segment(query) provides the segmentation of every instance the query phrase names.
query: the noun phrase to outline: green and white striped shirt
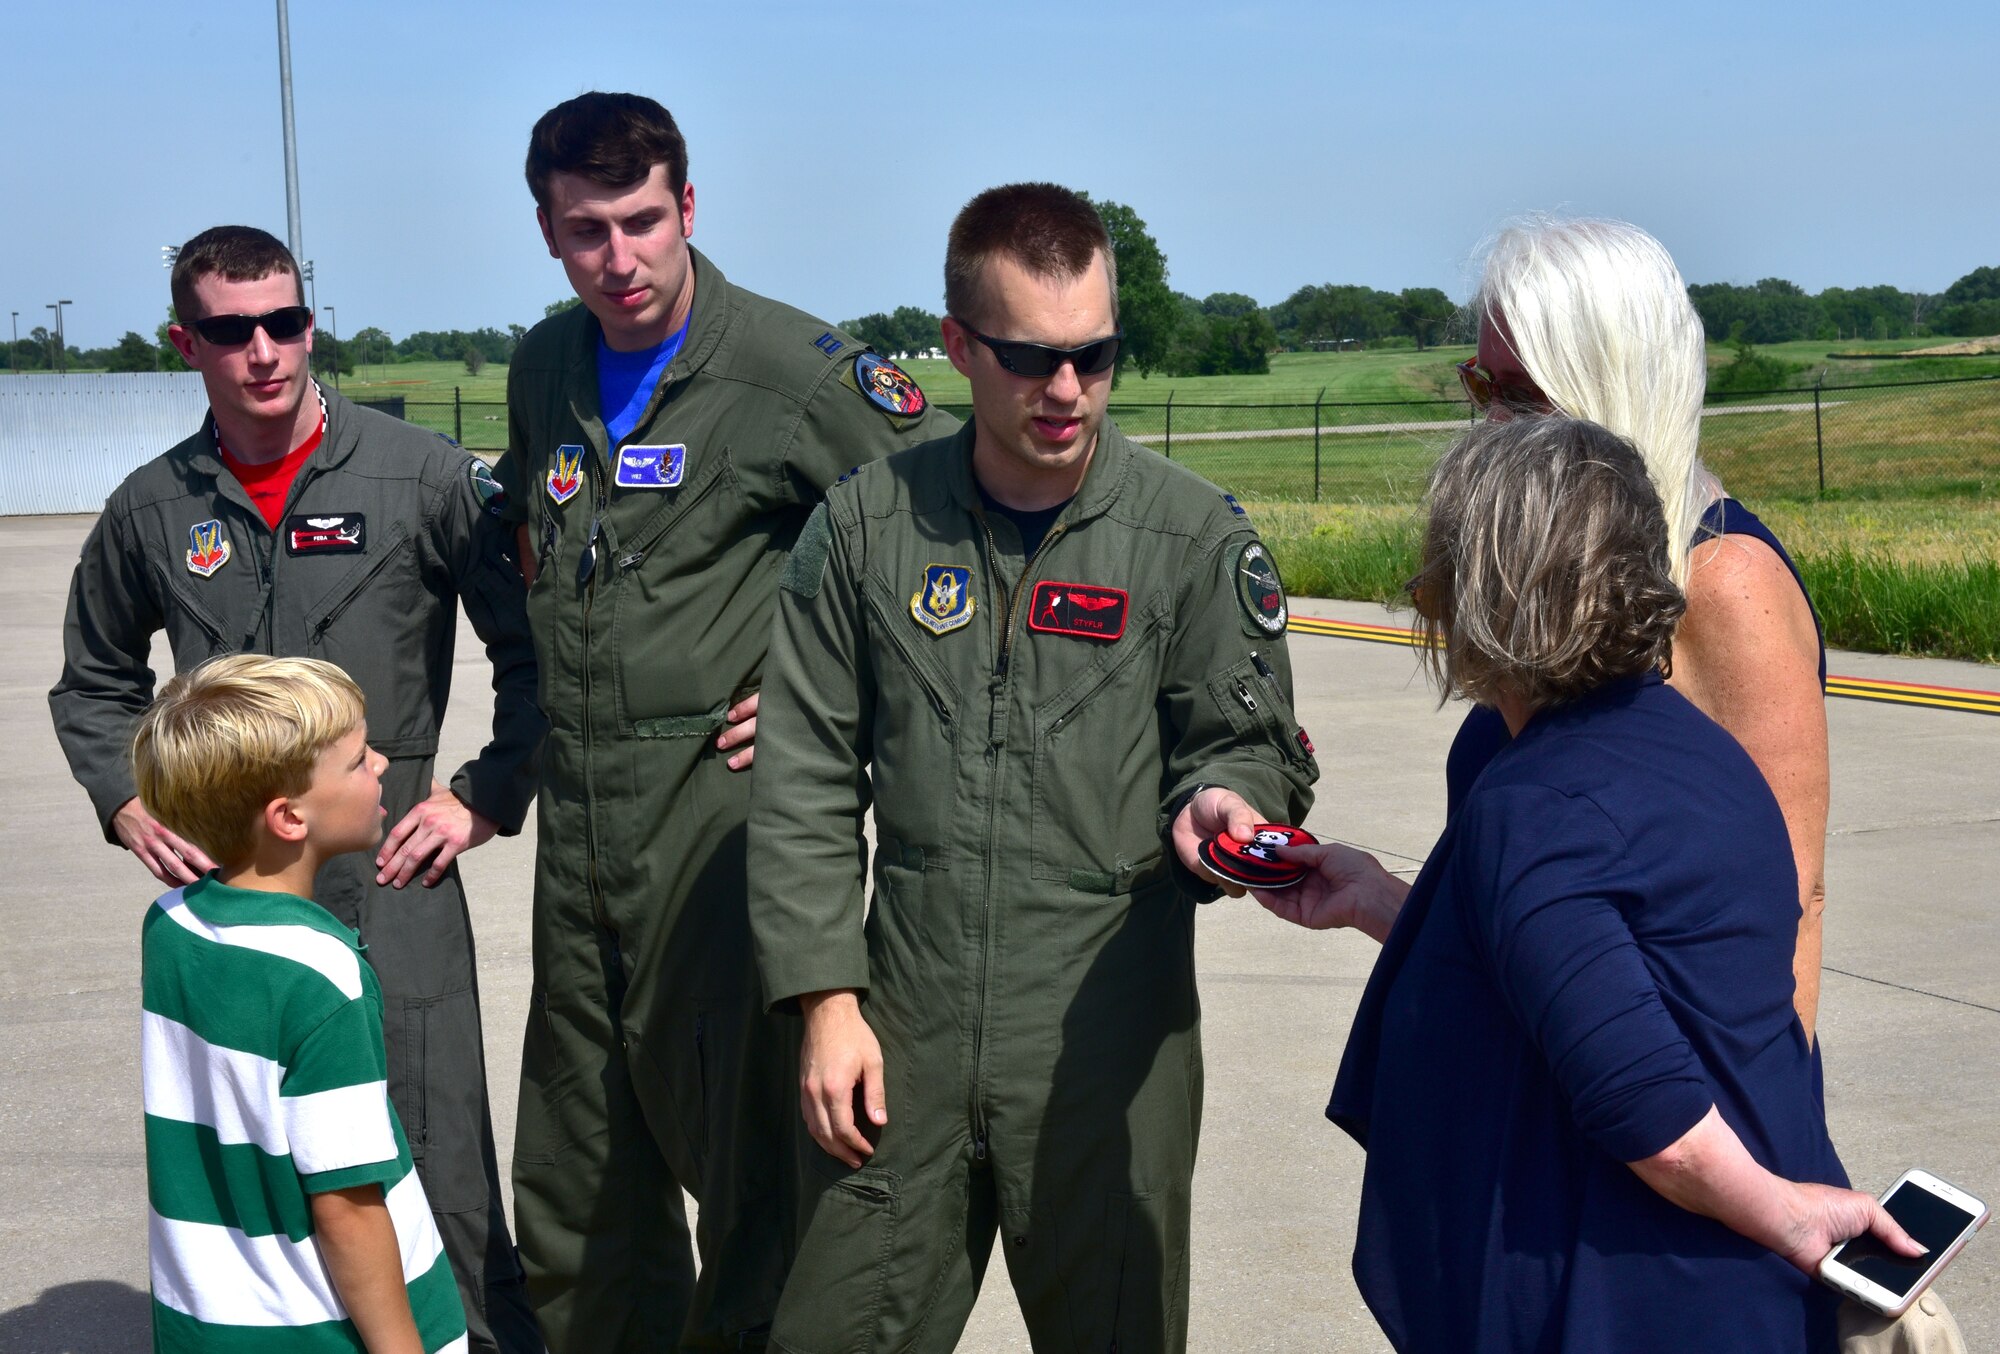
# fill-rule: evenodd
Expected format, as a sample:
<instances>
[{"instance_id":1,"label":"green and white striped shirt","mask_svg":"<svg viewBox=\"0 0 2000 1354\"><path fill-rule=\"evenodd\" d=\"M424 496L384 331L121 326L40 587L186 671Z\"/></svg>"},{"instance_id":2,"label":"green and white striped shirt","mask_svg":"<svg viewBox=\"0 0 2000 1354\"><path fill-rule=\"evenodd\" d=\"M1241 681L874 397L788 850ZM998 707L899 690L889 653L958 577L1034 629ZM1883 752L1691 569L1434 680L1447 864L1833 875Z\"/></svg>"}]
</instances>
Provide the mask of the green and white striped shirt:
<instances>
[{"instance_id":1,"label":"green and white striped shirt","mask_svg":"<svg viewBox=\"0 0 2000 1354\"><path fill-rule=\"evenodd\" d=\"M426 1351L463 1351L466 1327L456 1288L387 1088L379 985L352 932L317 905L292 895L227 888L210 877L159 898L144 921L142 1061L149 1196L154 1340L159 1351L345 1351L363 1348L313 1241L309 1195L372 1183L381 1185L394 1224L413 1313Z\"/></svg>"}]
</instances>

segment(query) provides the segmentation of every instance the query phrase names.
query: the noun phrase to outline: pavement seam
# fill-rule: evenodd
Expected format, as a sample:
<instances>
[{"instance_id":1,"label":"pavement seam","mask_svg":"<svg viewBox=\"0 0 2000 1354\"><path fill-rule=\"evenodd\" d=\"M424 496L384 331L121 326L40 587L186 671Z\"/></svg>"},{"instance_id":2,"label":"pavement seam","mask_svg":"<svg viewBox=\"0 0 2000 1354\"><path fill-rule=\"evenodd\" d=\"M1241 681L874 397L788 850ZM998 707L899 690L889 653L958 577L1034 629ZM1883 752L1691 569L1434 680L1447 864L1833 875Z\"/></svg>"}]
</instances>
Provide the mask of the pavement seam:
<instances>
[{"instance_id":1,"label":"pavement seam","mask_svg":"<svg viewBox=\"0 0 2000 1354\"><path fill-rule=\"evenodd\" d=\"M1982 1003L1952 996L1905 984L1860 974L1828 965L1822 965L1823 972L1832 973L1869 983L1905 991L1911 993L2000 1015L2000 1008Z\"/></svg>"}]
</instances>

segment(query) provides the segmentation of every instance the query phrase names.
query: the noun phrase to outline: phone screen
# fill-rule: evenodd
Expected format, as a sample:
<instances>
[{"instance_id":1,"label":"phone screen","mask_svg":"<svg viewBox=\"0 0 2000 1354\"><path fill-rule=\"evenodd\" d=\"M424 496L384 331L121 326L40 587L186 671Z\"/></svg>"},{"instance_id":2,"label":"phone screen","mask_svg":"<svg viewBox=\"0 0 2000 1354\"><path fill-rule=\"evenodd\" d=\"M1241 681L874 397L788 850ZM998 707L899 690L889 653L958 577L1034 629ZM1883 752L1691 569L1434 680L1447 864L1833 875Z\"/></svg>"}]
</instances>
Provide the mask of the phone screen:
<instances>
[{"instance_id":1,"label":"phone screen","mask_svg":"<svg viewBox=\"0 0 2000 1354\"><path fill-rule=\"evenodd\" d=\"M1836 1250L1833 1258L1901 1299L1917 1283L1942 1249L1947 1248L1974 1220L1974 1215L1907 1180L1883 1200L1886 1211L1929 1252L1911 1259L1895 1254L1871 1234L1849 1240Z\"/></svg>"}]
</instances>

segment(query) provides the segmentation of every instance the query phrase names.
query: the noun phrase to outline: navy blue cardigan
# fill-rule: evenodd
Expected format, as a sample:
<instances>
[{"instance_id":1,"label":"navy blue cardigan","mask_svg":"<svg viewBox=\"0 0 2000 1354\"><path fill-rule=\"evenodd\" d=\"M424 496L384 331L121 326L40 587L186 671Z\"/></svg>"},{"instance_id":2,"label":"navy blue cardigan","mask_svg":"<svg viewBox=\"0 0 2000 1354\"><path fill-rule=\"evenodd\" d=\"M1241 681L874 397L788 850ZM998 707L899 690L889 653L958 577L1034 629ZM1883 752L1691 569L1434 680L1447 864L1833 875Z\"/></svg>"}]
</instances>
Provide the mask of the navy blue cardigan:
<instances>
[{"instance_id":1,"label":"navy blue cardigan","mask_svg":"<svg viewBox=\"0 0 2000 1354\"><path fill-rule=\"evenodd\" d=\"M1363 1295L1399 1351L1799 1351L1832 1347L1834 1297L1773 1254L1656 1194L1625 1165L1672 1145L1715 1104L1760 1164L1791 1179L1846 1184L1814 1088L1814 1064L1792 1006L1798 887L1786 829L1772 793L1742 747L1654 673L1613 684L1572 705L1542 711L1483 768L1420 875L1363 994L1327 1114L1368 1148L1354 1268Z\"/></svg>"}]
</instances>

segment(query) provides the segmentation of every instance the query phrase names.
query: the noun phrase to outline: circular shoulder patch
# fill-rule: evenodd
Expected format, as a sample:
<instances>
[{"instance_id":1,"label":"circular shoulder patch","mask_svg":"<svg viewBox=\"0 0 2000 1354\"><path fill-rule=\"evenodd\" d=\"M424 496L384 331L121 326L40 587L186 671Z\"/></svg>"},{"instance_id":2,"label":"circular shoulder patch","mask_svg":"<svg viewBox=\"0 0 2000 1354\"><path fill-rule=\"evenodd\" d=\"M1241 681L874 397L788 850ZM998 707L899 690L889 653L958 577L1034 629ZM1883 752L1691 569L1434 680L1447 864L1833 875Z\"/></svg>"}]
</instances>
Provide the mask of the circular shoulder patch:
<instances>
[{"instance_id":1,"label":"circular shoulder patch","mask_svg":"<svg viewBox=\"0 0 2000 1354\"><path fill-rule=\"evenodd\" d=\"M1236 563L1235 580L1238 599L1247 621L1254 628L1249 633L1277 637L1286 631L1288 615L1282 584L1275 562L1260 541L1252 540L1243 546Z\"/></svg>"},{"instance_id":2,"label":"circular shoulder patch","mask_svg":"<svg viewBox=\"0 0 2000 1354\"><path fill-rule=\"evenodd\" d=\"M921 414L927 406L927 399L912 378L893 363L877 354L865 351L855 356L854 375L857 385L870 401L887 413L900 417L914 417Z\"/></svg>"},{"instance_id":3,"label":"circular shoulder patch","mask_svg":"<svg viewBox=\"0 0 2000 1354\"><path fill-rule=\"evenodd\" d=\"M506 492L493 475L488 463L474 456L470 462L468 473L471 485L480 507L491 515L498 516L503 512L507 501Z\"/></svg>"}]
</instances>

